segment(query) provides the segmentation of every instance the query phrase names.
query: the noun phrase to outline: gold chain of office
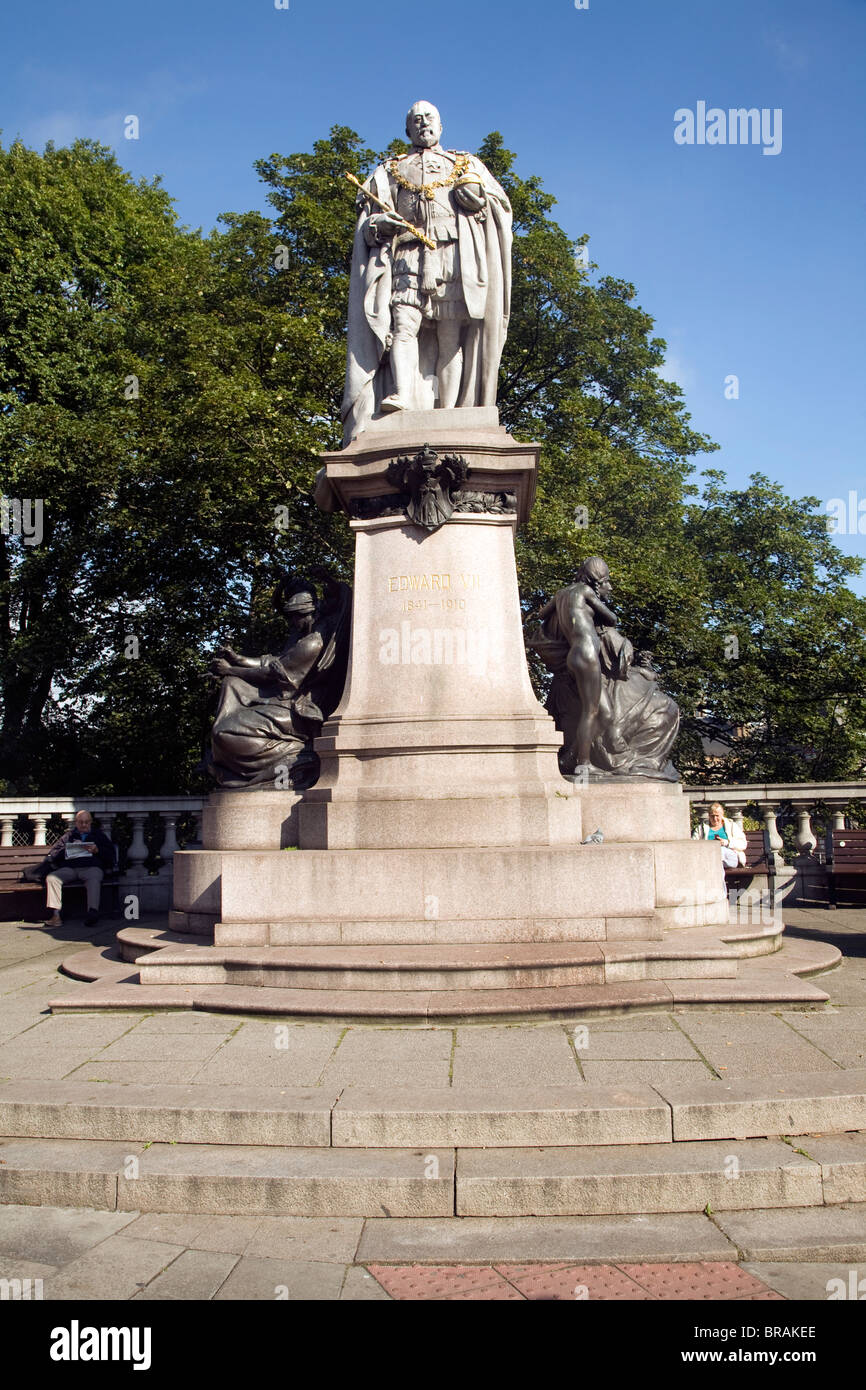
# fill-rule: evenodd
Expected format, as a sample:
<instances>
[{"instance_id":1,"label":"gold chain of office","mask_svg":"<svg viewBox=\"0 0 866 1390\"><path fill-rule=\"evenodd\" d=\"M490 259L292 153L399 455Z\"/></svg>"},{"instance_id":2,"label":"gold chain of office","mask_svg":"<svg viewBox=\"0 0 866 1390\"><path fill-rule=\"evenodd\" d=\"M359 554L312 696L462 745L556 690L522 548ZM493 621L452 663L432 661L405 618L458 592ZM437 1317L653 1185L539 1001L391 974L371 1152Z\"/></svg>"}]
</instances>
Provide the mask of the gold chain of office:
<instances>
[{"instance_id":1,"label":"gold chain of office","mask_svg":"<svg viewBox=\"0 0 866 1390\"><path fill-rule=\"evenodd\" d=\"M428 201L433 201L436 190L453 186L462 182L478 182L477 178L466 179L466 175L470 168L469 157L466 153L457 156L453 170L447 178L427 183L418 184L405 178L399 171L397 167L398 159L391 159L386 165L387 172L393 177L400 187L413 192L423 194Z\"/></svg>"}]
</instances>

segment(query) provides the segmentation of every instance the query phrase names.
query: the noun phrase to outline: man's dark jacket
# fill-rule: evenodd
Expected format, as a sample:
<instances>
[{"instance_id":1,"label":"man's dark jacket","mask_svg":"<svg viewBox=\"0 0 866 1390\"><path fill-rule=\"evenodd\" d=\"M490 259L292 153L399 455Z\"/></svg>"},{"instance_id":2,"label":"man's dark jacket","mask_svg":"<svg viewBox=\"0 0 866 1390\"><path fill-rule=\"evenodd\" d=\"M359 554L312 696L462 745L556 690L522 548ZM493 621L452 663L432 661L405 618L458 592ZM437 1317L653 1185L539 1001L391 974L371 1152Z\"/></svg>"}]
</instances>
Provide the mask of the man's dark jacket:
<instances>
[{"instance_id":1,"label":"man's dark jacket","mask_svg":"<svg viewBox=\"0 0 866 1390\"><path fill-rule=\"evenodd\" d=\"M102 830L94 827L89 832L83 833L76 828L62 835L51 848L48 857L51 861L49 871L66 866L80 868L95 864L108 874L114 867L115 859L114 845ZM87 840L97 844L98 853L92 856L89 862L83 859L66 860L66 844L71 841Z\"/></svg>"}]
</instances>

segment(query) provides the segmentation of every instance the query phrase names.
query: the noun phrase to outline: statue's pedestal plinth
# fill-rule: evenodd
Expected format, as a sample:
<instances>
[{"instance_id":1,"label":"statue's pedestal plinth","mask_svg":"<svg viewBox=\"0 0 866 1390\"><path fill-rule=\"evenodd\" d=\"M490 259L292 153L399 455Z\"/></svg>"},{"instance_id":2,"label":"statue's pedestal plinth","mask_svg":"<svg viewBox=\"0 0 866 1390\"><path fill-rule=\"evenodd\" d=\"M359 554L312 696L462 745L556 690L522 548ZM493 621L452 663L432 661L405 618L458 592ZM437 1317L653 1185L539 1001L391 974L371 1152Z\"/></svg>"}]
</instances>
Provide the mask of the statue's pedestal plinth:
<instances>
[{"instance_id":1,"label":"statue's pedestal plinth","mask_svg":"<svg viewBox=\"0 0 866 1390\"><path fill-rule=\"evenodd\" d=\"M602 985L591 1006L616 1007L623 981L658 981L670 974L731 979L737 965L712 934L670 954L662 941L667 928L703 928L728 921L718 848L689 838L688 802L678 784L613 778L578 786L560 776L557 757L562 738L532 690L526 660L514 552L515 526L528 517L534 496L538 446L516 442L499 425L495 409L394 415L375 422L351 447L326 457L316 496L322 507L346 511L356 540L351 654L343 699L315 743L322 764L319 782L299 798L288 792L214 793L204 817L202 850L175 855L177 928L194 932L213 921L215 955L149 964L147 979L281 985L273 1000L291 1011L424 1015L490 1013L493 995L507 1014L582 1007L581 999L558 991L591 979ZM381 1002L381 989L418 990L418 952L437 961L434 993ZM516 994L499 999L516 948L526 958ZM668 998L662 987L643 983L633 1002ZM605 832L603 844L580 844L598 826ZM457 983L471 966L471 991L464 995ZM423 455L424 462L407 471L399 460ZM450 456L463 462L437 471Z\"/></svg>"},{"instance_id":2,"label":"statue's pedestal plinth","mask_svg":"<svg viewBox=\"0 0 866 1390\"><path fill-rule=\"evenodd\" d=\"M526 665L514 551L514 531L532 506L538 446L516 442L498 425L495 410L456 410L385 417L346 450L326 457L326 483L350 516L356 539L352 644L344 699L315 744L322 763L318 784L304 795L300 811L301 849L550 845L580 840L580 803L558 774L557 751L562 739L533 692ZM441 458L458 454L470 468L464 484L446 497L456 508L445 523L431 530L395 510L400 496L386 477L389 463L416 454L427 445ZM481 428L466 429L465 419L481 415Z\"/></svg>"}]
</instances>

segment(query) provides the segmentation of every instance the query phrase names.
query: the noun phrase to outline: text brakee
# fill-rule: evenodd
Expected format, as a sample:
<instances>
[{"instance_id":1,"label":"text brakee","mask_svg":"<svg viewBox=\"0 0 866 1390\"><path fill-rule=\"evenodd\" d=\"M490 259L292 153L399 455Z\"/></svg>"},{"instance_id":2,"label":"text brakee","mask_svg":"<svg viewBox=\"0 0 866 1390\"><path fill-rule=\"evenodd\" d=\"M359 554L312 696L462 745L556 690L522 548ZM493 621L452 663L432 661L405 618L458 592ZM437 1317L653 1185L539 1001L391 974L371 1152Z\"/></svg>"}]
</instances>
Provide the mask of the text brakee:
<instances>
[{"instance_id":1,"label":"text brakee","mask_svg":"<svg viewBox=\"0 0 866 1390\"><path fill-rule=\"evenodd\" d=\"M816 1330L814 1326L766 1326L762 1327L742 1326L738 1329L734 1327L704 1327L694 1326L694 1338L716 1338L724 1341L735 1339L738 1335L745 1340L761 1336L765 1338L781 1338L786 1337L803 1339L814 1338Z\"/></svg>"}]
</instances>

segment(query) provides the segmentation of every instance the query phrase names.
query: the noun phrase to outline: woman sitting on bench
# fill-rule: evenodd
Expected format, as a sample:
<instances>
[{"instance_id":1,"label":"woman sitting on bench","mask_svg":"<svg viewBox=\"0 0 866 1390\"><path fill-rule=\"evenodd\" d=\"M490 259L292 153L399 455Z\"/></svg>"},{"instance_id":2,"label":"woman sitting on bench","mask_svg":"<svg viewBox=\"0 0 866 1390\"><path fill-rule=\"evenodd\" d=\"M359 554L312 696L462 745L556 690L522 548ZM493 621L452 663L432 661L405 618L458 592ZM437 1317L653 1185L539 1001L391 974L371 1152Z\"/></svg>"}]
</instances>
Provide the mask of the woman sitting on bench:
<instances>
[{"instance_id":1,"label":"woman sitting on bench","mask_svg":"<svg viewBox=\"0 0 866 1390\"><path fill-rule=\"evenodd\" d=\"M716 801L709 808L708 823L702 823L693 831L692 839L714 840L720 843L723 866L727 868L743 867L746 863L747 842L743 831L731 820L724 816L724 807Z\"/></svg>"},{"instance_id":2,"label":"woman sitting on bench","mask_svg":"<svg viewBox=\"0 0 866 1390\"><path fill-rule=\"evenodd\" d=\"M75 817L74 828L62 835L49 852L49 858L57 863L46 876L47 906L51 914L44 923L46 927L62 927L60 912L63 885L79 882L85 885L87 897L87 911L84 919L85 925L94 925L98 919L102 880L106 872L110 872L114 866L114 846L101 830L93 828L90 811L80 810Z\"/></svg>"}]
</instances>

